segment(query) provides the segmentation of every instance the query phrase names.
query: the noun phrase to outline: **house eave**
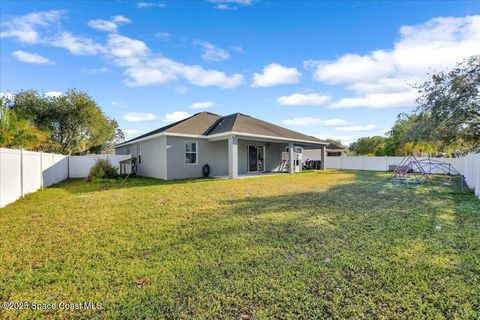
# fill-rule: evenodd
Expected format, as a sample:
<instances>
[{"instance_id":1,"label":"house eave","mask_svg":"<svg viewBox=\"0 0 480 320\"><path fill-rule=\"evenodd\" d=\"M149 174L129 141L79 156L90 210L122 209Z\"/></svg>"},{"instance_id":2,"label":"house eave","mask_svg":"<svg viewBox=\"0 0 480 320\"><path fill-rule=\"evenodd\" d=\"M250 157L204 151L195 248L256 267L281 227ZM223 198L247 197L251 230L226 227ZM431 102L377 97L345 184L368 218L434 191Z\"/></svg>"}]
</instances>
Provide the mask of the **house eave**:
<instances>
[{"instance_id":1,"label":"house eave","mask_svg":"<svg viewBox=\"0 0 480 320\"><path fill-rule=\"evenodd\" d=\"M328 145L328 143L317 141L306 140L298 139L294 139L281 137L255 134L232 131L222 133L206 136L207 135L184 134L179 133L163 132L139 139L124 143L118 144L113 148L117 148L125 146L155 138L162 136L185 137L191 138L202 139L208 139L208 141L215 141L224 140L233 135L233 136L249 138L255 139L268 140L275 142L290 142L306 144L311 145Z\"/></svg>"}]
</instances>

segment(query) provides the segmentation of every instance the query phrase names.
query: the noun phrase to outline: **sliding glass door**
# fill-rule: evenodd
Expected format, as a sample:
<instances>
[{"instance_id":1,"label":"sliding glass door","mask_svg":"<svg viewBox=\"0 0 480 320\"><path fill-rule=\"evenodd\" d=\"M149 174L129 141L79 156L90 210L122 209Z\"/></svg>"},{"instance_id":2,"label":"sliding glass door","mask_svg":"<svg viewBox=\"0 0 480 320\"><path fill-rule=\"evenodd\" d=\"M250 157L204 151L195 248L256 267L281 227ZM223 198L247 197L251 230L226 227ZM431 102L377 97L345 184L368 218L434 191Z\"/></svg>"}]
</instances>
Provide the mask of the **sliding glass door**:
<instances>
[{"instance_id":1,"label":"sliding glass door","mask_svg":"<svg viewBox=\"0 0 480 320\"><path fill-rule=\"evenodd\" d=\"M264 146L257 146L251 145L249 146L248 147L248 168L249 172L261 172L265 170L264 157L265 159L265 150Z\"/></svg>"}]
</instances>

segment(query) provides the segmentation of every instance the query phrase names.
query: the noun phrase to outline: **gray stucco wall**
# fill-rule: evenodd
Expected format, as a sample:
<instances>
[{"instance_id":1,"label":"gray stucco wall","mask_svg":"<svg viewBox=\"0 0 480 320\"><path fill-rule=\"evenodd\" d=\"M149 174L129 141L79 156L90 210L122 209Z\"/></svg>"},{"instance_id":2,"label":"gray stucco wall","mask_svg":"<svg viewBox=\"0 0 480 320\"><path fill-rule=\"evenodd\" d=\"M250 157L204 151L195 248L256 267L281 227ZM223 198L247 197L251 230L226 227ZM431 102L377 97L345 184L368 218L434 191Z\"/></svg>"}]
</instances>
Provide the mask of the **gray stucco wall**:
<instances>
[{"instance_id":1,"label":"gray stucco wall","mask_svg":"<svg viewBox=\"0 0 480 320\"><path fill-rule=\"evenodd\" d=\"M227 141L220 141L210 142L205 139L199 139L167 136L167 164L168 179L178 179L202 177L202 168L205 164L209 164L212 176L228 175L228 146ZM189 141L197 142L197 164L187 164L185 160L185 143Z\"/></svg>"},{"instance_id":2,"label":"gray stucco wall","mask_svg":"<svg viewBox=\"0 0 480 320\"><path fill-rule=\"evenodd\" d=\"M166 150L166 136L159 136L161 137L154 138L136 143L131 144L127 146L121 147L115 149L115 154L131 154L132 156L137 158L137 175L163 179L167 179L166 169L167 168ZM141 163L138 162L138 154L137 152L139 143L141 146Z\"/></svg>"},{"instance_id":3,"label":"gray stucco wall","mask_svg":"<svg viewBox=\"0 0 480 320\"><path fill-rule=\"evenodd\" d=\"M211 176L228 176L228 141L226 140L211 142L205 139L198 139L182 137L166 136L162 136L132 144L127 147L120 147L115 150L115 154L127 154L129 153L138 158L137 149L137 145L141 143L142 159L142 163L137 163L138 167L137 175L173 180L174 179L180 179L202 177L202 168L205 164L209 164L211 171ZM245 140L239 138L238 143L238 166L239 174L244 174L248 173L248 145L262 145L265 149L265 171L276 171L281 163L281 154L288 144ZM197 154L198 159L197 164L187 164L185 160L185 144L188 140L197 142L198 153Z\"/></svg>"}]
</instances>

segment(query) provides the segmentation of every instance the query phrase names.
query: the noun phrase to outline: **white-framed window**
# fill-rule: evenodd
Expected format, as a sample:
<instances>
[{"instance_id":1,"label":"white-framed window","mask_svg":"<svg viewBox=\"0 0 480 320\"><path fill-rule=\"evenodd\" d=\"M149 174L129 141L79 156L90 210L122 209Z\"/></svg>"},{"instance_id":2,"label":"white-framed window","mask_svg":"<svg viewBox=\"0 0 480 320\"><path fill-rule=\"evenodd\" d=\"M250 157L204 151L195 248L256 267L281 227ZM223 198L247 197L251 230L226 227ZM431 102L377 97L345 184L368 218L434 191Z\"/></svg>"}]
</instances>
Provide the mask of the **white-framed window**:
<instances>
[{"instance_id":1,"label":"white-framed window","mask_svg":"<svg viewBox=\"0 0 480 320\"><path fill-rule=\"evenodd\" d=\"M141 160L141 155L142 151L141 148L141 144L138 144L137 147L137 152L138 162L140 165L142 158Z\"/></svg>"},{"instance_id":2,"label":"white-framed window","mask_svg":"<svg viewBox=\"0 0 480 320\"><path fill-rule=\"evenodd\" d=\"M130 148L128 145L126 148L126 153L127 155L130 154Z\"/></svg>"},{"instance_id":3,"label":"white-framed window","mask_svg":"<svg viewBox=\"0 0 480 320\"><path fill-rule=\"evenodd\" d=\"M185 144L185 160L187 164L197 164L198 162L198 153L197 142L193 141L187 141Z\"/></svg>"}]
</instances>

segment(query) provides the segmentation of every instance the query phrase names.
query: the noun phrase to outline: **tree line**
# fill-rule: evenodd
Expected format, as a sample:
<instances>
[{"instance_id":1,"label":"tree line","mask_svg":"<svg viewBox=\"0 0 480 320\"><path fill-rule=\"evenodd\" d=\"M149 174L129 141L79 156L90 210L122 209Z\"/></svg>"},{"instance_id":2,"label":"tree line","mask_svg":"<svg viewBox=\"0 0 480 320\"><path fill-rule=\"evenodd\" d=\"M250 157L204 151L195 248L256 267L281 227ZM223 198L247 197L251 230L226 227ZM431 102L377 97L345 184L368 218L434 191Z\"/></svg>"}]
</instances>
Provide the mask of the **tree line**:
<instances>
[{"instance_id":1,"label":"tree line","mask_svg":"<svg viewBox=\"0 0 480 320\"><path fill-rule=\"evenodd\" d=\"M419 92L416 109L412 112L399 114L395 123L389 132L384 136L362 137L349 146L349 150L357 155L394 156L403 156L409 154L413 154L421 156L456 156L473 151L480 151L480 56L474 56L463 61L450 71L430 75L427 81L419 85L414 86Z\"/></svg>"},{"instance_id":2,"label":"tree line","mask_svg":"<svg viewBox=\"0 0 480 320\"><path fill-rule=\"evenodd\" d=\"M75 89L71 89L58 97L54 97L32 90L21 91L15 94L12 99L0 99L0 147L11 148L24 148L30 150L51 152L67 154L106 153L112 151L114 145L124 139L124 134L118 127L117 121L106 116L100 106L86 93Z\"/></svg>"}]
</instances>

